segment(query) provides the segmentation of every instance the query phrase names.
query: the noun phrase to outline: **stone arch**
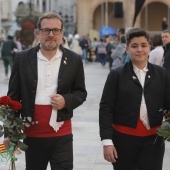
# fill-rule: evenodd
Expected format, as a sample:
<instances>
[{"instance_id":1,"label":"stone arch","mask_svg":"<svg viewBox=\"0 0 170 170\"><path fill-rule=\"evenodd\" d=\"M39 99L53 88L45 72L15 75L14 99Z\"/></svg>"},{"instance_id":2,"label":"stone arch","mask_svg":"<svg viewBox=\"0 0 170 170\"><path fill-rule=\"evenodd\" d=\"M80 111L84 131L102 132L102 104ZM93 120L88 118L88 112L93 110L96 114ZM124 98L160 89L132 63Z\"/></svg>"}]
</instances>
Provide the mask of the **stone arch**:
<instances>
[{"instance_id":1,"label":"stone arch","mask_svg":"<svg viewBox=\"0 0 170 170\"><path fill-rule=\"evenodd\" d=\"M106 2L105 0L101 1L97 1L99 0L95 1L93 1L95 2L91 4L90 15L90 28L93 28L99 31L101 26L107 24L104 22L102 23L101 19L101 15L98 14L101 14L101 5L105 3ZM113 16L114 6L114 2L116 2L116 0L109 0L107 1L108 3L108 26L113 28L116 29L120 27L123 27L123 17L121 18L116 18ZM105 11L105 7L104 10ZM105 12L103 13L105 14ZM96 23L97 22L99 23Z\"/></svg>"},{"instance_id":2,"label":"stone arch","mask_svg":"<svg viewBox=\"0 0 170 170\"><path fill-rule=\"evenodd\" d=\"M153 33L157 32L161 32L161 26L162 18L165 17L169 18L170 17L168 13L169 13L168 10L169 10L170 2L169 2L165 0L150 0L146 3L145 3L140 12L139 15L138 15L135 23L135 27L141 27L149 31L149 32L153 32ZM161 13L160 13L156 11L161 11Z\"/></svg>"}]
</instances>

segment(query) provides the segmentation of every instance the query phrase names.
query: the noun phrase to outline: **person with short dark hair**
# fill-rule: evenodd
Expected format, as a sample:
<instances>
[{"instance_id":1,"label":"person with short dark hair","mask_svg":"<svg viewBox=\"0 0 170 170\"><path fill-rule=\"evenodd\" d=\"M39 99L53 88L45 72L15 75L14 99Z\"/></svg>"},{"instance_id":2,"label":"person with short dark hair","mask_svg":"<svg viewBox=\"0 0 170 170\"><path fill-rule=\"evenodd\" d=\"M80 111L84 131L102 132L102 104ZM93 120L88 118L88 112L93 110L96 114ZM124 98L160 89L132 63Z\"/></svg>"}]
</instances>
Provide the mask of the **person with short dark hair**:
<instances>
[{"instance_id":1,"label":"person with short dark hair","mask_svg":"<svg viewBox=\"0 0 170 170\"><path fill-rule=\"evenodd\" d=\"M164 50L162 44L163 46L162 39L162 38L160 34L156 34L156 36L155 34L151 40L152 44L154 49L149 53L149 62L153 64L155 64L161 66L162 66L162 65Z\"/></svg>"},{"instance_id":2,"label":"person with short dark hair","mask_svg":"<svg viewBox=\"0 0 170 170\"><path fill-rule=\"evenodd\" d=\"M131 60L125 64L123 66L111 71L108 76L104 88L100 103L99 116L100 135L103 145L103 153L105 160L112 163L115 170L162 170L163 160L165 148L164 138L157 135L157 129L161 126L163 119L163 111L160 111L161 108L170 111L170 78L166 69L148 62L148 57L151 47L149 34L144 30L140 28L134 28L126 33L127 52L129 53Z\"/></svg>"},{"instance_id":3,"label":"person with short dark hair","mask_svg":"<svg viewBox=\"0 0 170 170\"><path fill-rule=\"evenodd\" d=\"M117 32L118 40L120 41L121 36L125 34L125 29L123 28L119 28Z\"/></svg>"},{"instance_id":4,"label":"person with short dark hair","mask_svg":"<svg viewBox=\"0 0 170 170\"><path fill-rule=\"evenodd\" d=\"M17 46L15 42L13 41L13 37L9 35L8 36L7 40L3 41L1 53L2 58L4 65L5 70L5 74L6 78L4 79L8 80L9 78L8 79L9 73L9 66L12 71L13 63L13 57L14 49L17 49Z\"/></svg>"}]
</instances>

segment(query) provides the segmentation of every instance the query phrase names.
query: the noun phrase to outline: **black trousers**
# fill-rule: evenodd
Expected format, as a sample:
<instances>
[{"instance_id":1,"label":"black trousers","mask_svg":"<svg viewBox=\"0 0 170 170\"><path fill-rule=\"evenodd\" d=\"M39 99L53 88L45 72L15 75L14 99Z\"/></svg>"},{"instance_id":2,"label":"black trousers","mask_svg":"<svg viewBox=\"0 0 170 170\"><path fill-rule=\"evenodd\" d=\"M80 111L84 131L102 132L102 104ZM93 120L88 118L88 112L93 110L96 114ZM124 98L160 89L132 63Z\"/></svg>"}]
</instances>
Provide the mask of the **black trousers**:
<instances>
[{"instance_id":1,"label":"black trousers","mask_svg":"<svg viewBox=\"0 0 170 170\"><path fill-rule=\"evenodd\" d=\"M28 148L25 153L26 161L26 170L46 170L49 161L51 168L51 170L72 170L73 168L73 146L72 141L73 143L73 138L72 134L70 135L57 137L39 138L33 138L27 137L24 141L24 143L28 145Z\"/></svg>"},{"instance_id":2,"label":"black trousers","mask_svg":"<svg viewBox=\"0 0 170 170\"><path fill-rule=\"evenodd\" d=\"M162 137L157 137L157 135L155 135L144 137L139 137L128 135L118 132L114 130L113 135L113 142L117 150L118 156L117 162L113 164L114 170L162 170L163 158L164 157L165 145L164 141Z\"/></svg>"}]
</instances>

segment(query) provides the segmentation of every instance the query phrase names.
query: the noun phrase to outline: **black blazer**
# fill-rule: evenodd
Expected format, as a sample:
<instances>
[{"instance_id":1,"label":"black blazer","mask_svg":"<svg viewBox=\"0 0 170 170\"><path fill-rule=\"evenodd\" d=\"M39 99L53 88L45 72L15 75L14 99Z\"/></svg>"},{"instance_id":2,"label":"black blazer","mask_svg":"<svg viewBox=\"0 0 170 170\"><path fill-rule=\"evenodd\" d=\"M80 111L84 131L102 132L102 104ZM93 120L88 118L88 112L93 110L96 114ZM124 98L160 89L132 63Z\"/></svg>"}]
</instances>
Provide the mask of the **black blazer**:
<instances>
[{"instance_id":1,"label":"black blazer","mask_svg":"<svg viewBox=\"0 0 170 170\"><path fill-rule=\"evenodd\" d=\"M100 130L100 134L102 139L112 139L112 123L119 125L125 126L133 128L136 128L139 115L142 96L143 91L147 108L150 126L152 128L161 125L163 117L163 113L159 110L165 108L170 109L170 78L167 71L164 68L148 63L148 71L145 79L144 90L142 87L136 75L133 70L132 61L115 70L111 71L109 74L105 84L102 97L100 103L99 118Z\"/></svg>"},{"instance_id":2,"label":"black blazer","mask_svg":"<svg viewBox=\"0 0 170 170\"><path fill-rule=\"evenodd\" d=\"M15 58L13 67L9 83L9 88L7 96L8 95L14 100L20 101L22 105L22 109L20 111L17 116L21 115L23 117L34 117L34 109L35 99L37 84L38 77L37 72L37 53L39 49L39 45L37 47L23 51L17 54ZM60 46L61 51L62 50L63 54L60 67L58 77L58 85L56 93L61 94L64 98L66 103L66 107L58 111L58 116L57 121L63 121L69 119L73 116L73 110L84 102L86 99L87 94L85 86L85 82L84 71L81 56L67 49Z\"/></svg>"}]
</instances>

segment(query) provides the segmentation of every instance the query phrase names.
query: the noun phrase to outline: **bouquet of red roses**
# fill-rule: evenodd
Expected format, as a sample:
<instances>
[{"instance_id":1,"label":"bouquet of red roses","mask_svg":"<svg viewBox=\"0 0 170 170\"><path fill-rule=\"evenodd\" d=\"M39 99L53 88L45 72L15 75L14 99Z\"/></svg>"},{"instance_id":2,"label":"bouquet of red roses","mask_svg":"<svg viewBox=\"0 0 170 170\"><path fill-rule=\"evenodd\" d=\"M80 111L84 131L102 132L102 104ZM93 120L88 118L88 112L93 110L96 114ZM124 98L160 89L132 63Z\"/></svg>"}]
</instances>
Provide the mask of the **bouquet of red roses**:
<instances>
[{"instance_id":1,"label":"bouquet of red roses","mask_svg":"<svg viewBox=\"0 0 170 170\"><path fill-rule=\"evenodd\" d=\"M157 133L160 137L161 136L166 140L170 142L170 112L168 110L164 110L163 109L159 110L162 111L164 116L164 119L160 128L159 127Z\"/></svg>"},{"instance_id":2,"label":"bouquet of red roses","mask_svg":"<svg viewBox=\"0 0 170 170\"><path fill-rule=\"evenodd\" d=\"M27 144L26 146L23 142L19 141L22 140L27 136L23 133L24 125L24 121L20 118L18 116L17 118L15 113L19 110L20 110L22 106L21 106L20 102L12 100L11 98L7 96L4 96L0 98L0 121L4 122L3 123L3 126L0 125L0 136L1 138L4 134L5 132L5 136L9 138L11 142L11 147L8 149L6 157L1 151L0 152L0 158L2 157L7 159L11 159L11 164L12 170L15 169L15 165L14 161L16 160L15 156L15 152L19 152L18 148L19 148L24 151L27 149Z\"/></svg>"}]
</instances>

